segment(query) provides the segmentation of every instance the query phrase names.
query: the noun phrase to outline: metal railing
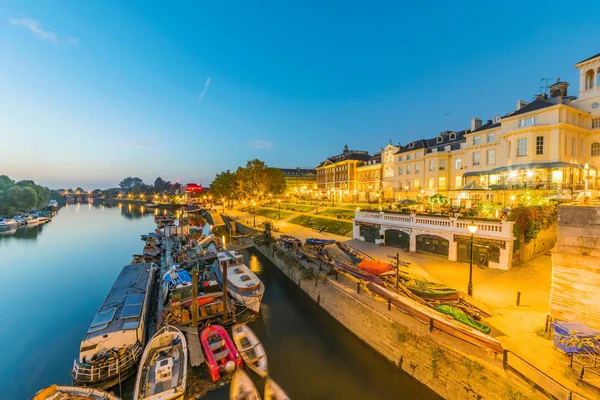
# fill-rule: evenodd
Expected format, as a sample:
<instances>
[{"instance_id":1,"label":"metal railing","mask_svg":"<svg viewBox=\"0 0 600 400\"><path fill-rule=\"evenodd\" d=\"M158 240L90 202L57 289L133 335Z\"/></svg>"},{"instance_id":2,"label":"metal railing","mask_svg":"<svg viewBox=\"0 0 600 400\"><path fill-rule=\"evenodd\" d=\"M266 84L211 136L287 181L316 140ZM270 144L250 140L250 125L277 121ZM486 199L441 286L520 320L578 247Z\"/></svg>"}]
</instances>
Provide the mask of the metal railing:
<instances>
[{"instance_id":1,"label":"metal railing","mask_svg":"<svg viewBox=\"0 0 600 400\"><path fill-rule=\"evenodd\" d=\"M574 353L570 353L570 366L577 380L600 390L600 357L595 354L587 354L579 355Z\"/></svg>"},{"instance_id":2,"label":"metal railing","mask_svg":"<svg viewBox=\"0 0 600 400\"><path fill-rule=\"evenodd\" d=\"M578 393L571 390L555 380L545 373L524 359L509 350L503 350L503 369L510 371L523 378L540 391L551 399L564 400L585 399L587 398Z\"/></svg>"},{"instance_id":3,"label":"metal railing","mask_svg":"<svg viewBox=\"0 0 600 400\"><path fill-rule=\"evenodd\" d=\"M122 372L126 371L134 366L140 358L143 349L140 343L136 341L136 344L128 349L124 354L118 354L109 362L97 362L93 364L79 363L76 359L74 362L72 375L74 380L80 383L92 383L112 378L117 376Z\"/></svg>"}]
</instances>

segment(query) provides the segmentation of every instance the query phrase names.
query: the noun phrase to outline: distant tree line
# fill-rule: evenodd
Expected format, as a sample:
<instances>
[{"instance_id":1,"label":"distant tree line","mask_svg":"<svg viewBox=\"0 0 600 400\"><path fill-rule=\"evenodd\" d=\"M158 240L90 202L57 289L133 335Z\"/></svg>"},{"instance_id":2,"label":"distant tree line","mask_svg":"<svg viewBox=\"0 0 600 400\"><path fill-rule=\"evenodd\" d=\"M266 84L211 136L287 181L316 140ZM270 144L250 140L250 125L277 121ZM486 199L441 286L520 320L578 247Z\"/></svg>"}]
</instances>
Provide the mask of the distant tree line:
<instances>
[{"instance_id":1,"label":"distant tree line","mask_svg":"<svg viewBox=\"0 0 600 400\"><path fill-rule=\"evenodd\" d=\"M46 187L35 184L33 180L24 180L16 182L5 175L0 175L0 215L12 216L17 213L29 211L33 209L40 209L47 205L50 198L50 190Z\"/></svg>"},{"instance_id":2,"label":"distant tree line","mask_svg":"<svg viewBox=\"0 0 600 400\"><path fill-rule=\"evenodd\" d=\"M181 184L163 180L161 177L156 178L153 185L144 184L143 180L137 177L127 177L120 182L119 185L121 191L136 194L145 194L147 195L155 193L174 193L181 188Z\"/></svg>"},{"instance_id":3,"label":"distant tree line","mask_svg":"<svg viewBox=\"0 0 600 400\"><path fill-rule=\"evenodd\" d=\"M229 170L223 171L216 175L210 187L210 193L216 199L224 198L226 201L241 200L264 199L270 196L275 196L283 193L286 188L285 178L281 170L277 168L268 167L263 161L256 159L247 162L245 167L240 166L234 173Z\"/></svg>"}]
</instances>

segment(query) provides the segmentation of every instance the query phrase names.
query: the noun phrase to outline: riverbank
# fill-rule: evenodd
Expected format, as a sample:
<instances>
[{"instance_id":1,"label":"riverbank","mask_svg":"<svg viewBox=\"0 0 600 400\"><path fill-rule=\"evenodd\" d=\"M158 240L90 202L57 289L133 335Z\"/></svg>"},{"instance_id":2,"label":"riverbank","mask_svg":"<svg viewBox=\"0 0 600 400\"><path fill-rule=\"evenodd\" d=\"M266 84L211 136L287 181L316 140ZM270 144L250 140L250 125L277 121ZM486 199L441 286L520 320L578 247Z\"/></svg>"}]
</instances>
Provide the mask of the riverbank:
<instances>
[{"instance_id":1,"label":"riverbank","mask_svg":"<svg viewBox=\"0 0 600 400\"><path fill-rule=\"evenodd\" d=\"M298 272L294 273L287 264L297 261L279 259L273 249L259 246L259 250L273 262L309 295L316 302L355 334L383 355L443 396L450 398L472 398L475 394L490 398L513 398L507 395L523 395L529 398L548 398L543 392L553 393L558 398L567 397L581 398L580 389L568 382L561 383L545 374L511 351L493 355L486 351L436 331L429 333L428 327L394 310L389 312L386 304L365 293L356 293L356 283L341 277L337 283L330 278L325 280L323 286L320 282L304 283ZM285 221L273 224L279 231L302 238L316 236L311 230L295 226L289 226ZM547 362L557 355L550 343L535 347ZM238 223L239 232L249 233L252 229L247 218L238 214L239 220L247 224ZM384 259L393 249L377 246L377 257ZM411 265L411 271L431 278L427 271L417 265ZM556 363L551 370L559 374L565 367ZM329 234L319 236L343 241L344 238ZM474 371L480 371L483 378L479 380L473 378ZM540 361L536 355L525 352L532 361ZM414 339L413 346L402 344L411 341L406 338ZM505 343L503 332L495 331ZM434 257L410 254L413 256L423 256L430 261ZM449 380L444 379L444 371L448 373ZM548 340L539 338L535 343ZM449 269L446 260L443 268ZM452 274L453 267L445 272ZM523 307L521 313L526 312L527 307ZM336 290L325 290L325 286ZM301 262L304 267L311 265ZM356 308L356 300L361 307ZM501 317L495 316L495 322ZM405 364L409 359L408 368ZM338 294L343 292L345 297ZM372 249L366 251L371 254Z\"/></svg>"}]
</instances>

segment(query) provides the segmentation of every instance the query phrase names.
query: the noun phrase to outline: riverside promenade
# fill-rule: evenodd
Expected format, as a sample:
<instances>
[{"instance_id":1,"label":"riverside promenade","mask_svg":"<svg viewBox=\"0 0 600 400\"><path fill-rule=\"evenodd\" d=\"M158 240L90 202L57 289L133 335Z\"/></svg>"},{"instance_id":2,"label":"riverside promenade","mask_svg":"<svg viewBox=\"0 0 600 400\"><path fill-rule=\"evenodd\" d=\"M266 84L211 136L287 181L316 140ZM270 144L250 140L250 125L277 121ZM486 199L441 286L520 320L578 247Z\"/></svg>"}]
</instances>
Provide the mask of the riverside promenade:
<instances>
[{"instance_id":1,"label":"riverside promenade","mask_svg":"<svg viewBox=\"0 0 600 400\"><path fill-rule=\"evenodd\" d=\"M544 333L549 304L552 266L550 256L546 254L537 257L508 271L473 268L474 299L493 315L484 321L493 327L495 335L504 349L511 351L564 387L575 392L582 392L571 375L566 357L554 348L553 343ZM347 243L379 259L384 260L400 251L400 259L411 263L409 268L413 274L422 276L428 280L442 283L466 293L469 274L469 264L465 263L449 261L444 257L426 254L403 252L393 247L385 247L329 233L319 233L312 229L289 223L290 217L280 221L276 221L256 216L257 230L266 221L270 222L278 233L293 235L303 240L309 237L317 237L336 240ZM250 227L254 226L254 215L237 210L227 210L226 215ZM341 256L341 252L334 246L329 246L330 253ZM497 367L497 360L492 361L481 355L483 361ZM588 393L587 398L597 398L598 394ZM356 285L352 282L348 282L348 291ZM520 291L520 305L517 305L517 295ZM462 349L467 354L476 355L466 349Z\"/></svg>"}]
</instances>

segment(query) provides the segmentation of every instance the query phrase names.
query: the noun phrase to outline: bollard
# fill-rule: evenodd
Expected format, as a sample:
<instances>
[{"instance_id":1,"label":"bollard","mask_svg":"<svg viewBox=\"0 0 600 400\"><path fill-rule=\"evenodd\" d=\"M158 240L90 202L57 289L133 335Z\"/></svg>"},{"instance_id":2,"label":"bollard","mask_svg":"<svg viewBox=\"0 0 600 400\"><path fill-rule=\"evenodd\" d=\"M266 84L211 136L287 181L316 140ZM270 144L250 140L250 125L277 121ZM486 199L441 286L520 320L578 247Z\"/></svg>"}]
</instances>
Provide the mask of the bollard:
<instances>
[{"instance_id":1,"label":"bollard","mask_svg":"<svg viewBox=\"0 0 600 400\"><path fill-rule=\"evenodd\" d=\"M357 282L357 293L360 293L360 282Z\"/></svg>"},{"instance_id":2,"label":"bollard","mask_svg":"<svg viewBox=\"0 0 600 400\"><path fill-rule=\"evenodd\" d=\"M391 301L392 300L388 299L388 311L391 311Z\"/></svg>"},{"instance_id":3,"label":"bollard","mask_svg":"<svg viewBox=\"0 0 600 400\"><path fill-rule=\"evenodd\" d=\"M519 306L520 306L521 291L520 293L518 290L517 295L516 305Z\"/></svg>"},{"instance_id":4,"label":"bollard","mask_svg":"<svg viewBox=\"0 0 600 400\"><path fill-rule=\"evenodd\" d=\"M434 329L434 320L432 319L430 319L429 324L429 332L432 333L433 333Z\"/></svg>"},{"instance_id":5,"label":"bollard","mask_svg":"<svg viewBox=\"0 0 600 400\"><path fill-rule=\"evenodd\" d=\"M320 305L320 295L319 293L317 300L317 304Z\"/></svg>"},{"instance_id":6,"label":"bollard","mask_svg":"<svg viewBox=\"0 0 600 400\"><path fill-rule=\"evenodd\" d=\"M335 280L338 281L338 273L336 269L335 274Z\"/></svg>"}]
</instances>

